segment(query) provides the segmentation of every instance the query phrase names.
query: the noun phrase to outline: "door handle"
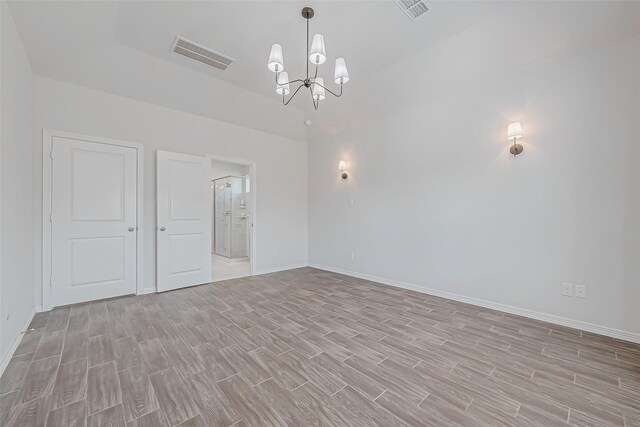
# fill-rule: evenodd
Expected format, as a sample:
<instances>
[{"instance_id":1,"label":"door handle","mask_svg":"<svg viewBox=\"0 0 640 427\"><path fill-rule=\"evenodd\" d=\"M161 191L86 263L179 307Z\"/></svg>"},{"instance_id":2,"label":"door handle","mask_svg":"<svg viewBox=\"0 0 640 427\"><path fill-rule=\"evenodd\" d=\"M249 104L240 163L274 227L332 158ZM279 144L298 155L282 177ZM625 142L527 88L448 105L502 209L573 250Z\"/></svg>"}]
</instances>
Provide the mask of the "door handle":
<instances>
[{"instance_id":1,"label":"door handle","mask_svg":"<svg viewBox=\"0 0 640 427\"><path fill-rule=\"evenodd\" d=\"M165 227L161 227L160 230L160 231L164 231L167 229Z\"/></svg>"},{"instance_id":2,"label":"door handle","mask_svg":"<svg viewBox=\"0 0 640 427\"><path fill-rule=\"evenodd\" d=\"M135 230L134 227L129 227L128 230L129 232L133 232Z\"/></svg>"}]
</instances>

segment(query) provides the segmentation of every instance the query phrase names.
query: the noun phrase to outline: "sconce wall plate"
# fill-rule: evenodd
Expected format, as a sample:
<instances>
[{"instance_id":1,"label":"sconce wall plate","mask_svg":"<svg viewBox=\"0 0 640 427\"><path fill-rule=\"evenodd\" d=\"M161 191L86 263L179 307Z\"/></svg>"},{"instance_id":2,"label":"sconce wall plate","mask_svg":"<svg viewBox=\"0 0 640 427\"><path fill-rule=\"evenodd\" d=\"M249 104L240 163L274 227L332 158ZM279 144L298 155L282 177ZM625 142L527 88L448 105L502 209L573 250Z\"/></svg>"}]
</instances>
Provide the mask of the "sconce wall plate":
<instances>
[{"instance_id":1,"label":"sconce wall plate","mask_svg":"<svg viewBox=\"0 0 640 427\"><path fill-rule=\"evenodd\" d=\"M510 153L515 157L523 152L523 146L516 141L523 137L521 122L513 122L508 124L507 135L508 140L512 140L513 144L510 148Z\"/></svg>"},{"instance_id":2,"label":"sconce wall plate","mask_svg":"<svg viewBox=\"0 0 640 427\"><path fill-rule=\"evenodd\" d=\"M344 182L345 181L347 180L349 175L348 174L346 161L342 160L340 160L339 163L339 167L338 167L341 173L341 178Z\"/></svg>"},{"instance_id":3,"label":"sconce wall plate","mask_svg":"<svg viewBox=\"0 0 640 427\"><path fill-rule=\"evenodd\" d=\"M523 151L523 147L521 144L515 143L510 147L510 153L514 155L514 157L522 153Z\"/></svg>"}]
</instances>

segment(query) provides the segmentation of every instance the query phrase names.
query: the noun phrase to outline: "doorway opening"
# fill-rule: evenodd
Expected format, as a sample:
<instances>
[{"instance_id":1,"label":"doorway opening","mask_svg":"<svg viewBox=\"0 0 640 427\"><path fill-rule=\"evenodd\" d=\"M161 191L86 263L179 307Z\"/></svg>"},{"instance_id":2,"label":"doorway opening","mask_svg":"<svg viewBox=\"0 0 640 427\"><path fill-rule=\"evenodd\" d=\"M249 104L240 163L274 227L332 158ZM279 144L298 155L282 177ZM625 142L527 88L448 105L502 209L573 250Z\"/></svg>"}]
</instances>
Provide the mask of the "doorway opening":
<instances>
[{"instance_id":1,"label":"doorway opening","mask_svg":"<svg viewBox=\"0 0 640 427\"><path fill-rule=\"evenodd\" d=\"M212 224L211 249L211 260L212 282L243 277L252 275L252 261L254 197L254 183L252 177L252 165L235 161L223 160L211 157Z\"/></svg>"}]
</instances>

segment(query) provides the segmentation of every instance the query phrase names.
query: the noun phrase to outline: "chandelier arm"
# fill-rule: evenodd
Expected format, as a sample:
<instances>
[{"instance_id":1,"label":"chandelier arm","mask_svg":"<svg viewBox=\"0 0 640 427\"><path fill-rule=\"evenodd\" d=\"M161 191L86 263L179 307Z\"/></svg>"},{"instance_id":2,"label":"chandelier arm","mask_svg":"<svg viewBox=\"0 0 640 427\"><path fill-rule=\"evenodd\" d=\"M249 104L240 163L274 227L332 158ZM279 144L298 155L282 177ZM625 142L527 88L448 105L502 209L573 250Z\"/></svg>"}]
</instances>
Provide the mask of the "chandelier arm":
<instances>
[{"instance_id":1,"label":"chandelier arm","mask_svg":"<svg viewBox=\"0 0 640 427\"><path fill-rule=\"evenodd\" d=\"M317 78L318 70L318 64L316 64L315 74L313 79L315 80Z\"/></svg>"},{"instance_id":2,"label":"chandelier arm","mask_svg":"<svg viewBox=\"0 0 640 427\"><path fill-rule=\"evenodd\" d=\"M311 85L315 84L321 87L336 97L340 97L342 94L342 90L343 84L340 84L340 93L338 94L335 93L329 89L322 85L318 83L312 82Z\"/></svg>"},{"instance_id":3,"label":"chandelier arm","mask_svg":"<svg viewBox=\"0 0 640 427\"><path fill-rule=\"evenodd\" d=\"M301 88L305 85L303 84L301 84L291 96L288 101L285 102L285 98L283 94L283 105L287 106L290 102Z\"/></svg>"},{"instance_id":4,"label":"chandelier arm","mask_svg":"<svg viewBox=\"0 0 640 427\"><path fill-rule=\"evenodd\" d=\"M304 80L300 79L297 79L286 82L281 83L278 81L278 77L279 73L276 73L276 85L279 86L299 82L304 83Z\"/></svg>"}]
</instances>

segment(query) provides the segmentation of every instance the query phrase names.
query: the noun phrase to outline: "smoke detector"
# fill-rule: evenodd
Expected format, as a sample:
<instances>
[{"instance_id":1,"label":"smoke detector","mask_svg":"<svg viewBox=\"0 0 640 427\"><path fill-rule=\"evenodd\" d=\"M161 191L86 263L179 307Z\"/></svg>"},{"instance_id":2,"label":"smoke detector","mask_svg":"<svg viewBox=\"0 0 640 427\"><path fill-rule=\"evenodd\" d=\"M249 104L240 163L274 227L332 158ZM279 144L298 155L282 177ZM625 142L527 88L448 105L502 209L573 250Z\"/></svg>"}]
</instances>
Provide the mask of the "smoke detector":
<instances>
[{"instance_id":1,"label":"smoke detector","mask_svg":"<svg viewBox=\"0 0 640 427\"><path fill-rule=\"evenodd\" d=\"M422 0L396 0L395 2L411 20L414 20L429 10Z\"/></svg>"},{"instance_id":2,"label":"smoke detector","mask_svg":"<svg viewBox=\"0 0 640 427\"><path fill-rule=\"evenodd\" d=\"M224 71L234 60L234 59L214 51L196 43L183 38L179 36L177 36L172 46L171 51L178 54L199 62L211 67Z\"/></svg>"}]
</instances>

